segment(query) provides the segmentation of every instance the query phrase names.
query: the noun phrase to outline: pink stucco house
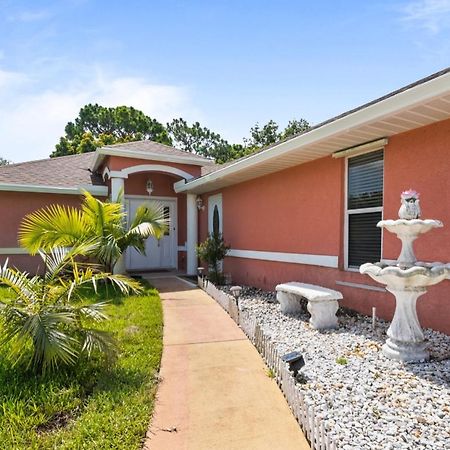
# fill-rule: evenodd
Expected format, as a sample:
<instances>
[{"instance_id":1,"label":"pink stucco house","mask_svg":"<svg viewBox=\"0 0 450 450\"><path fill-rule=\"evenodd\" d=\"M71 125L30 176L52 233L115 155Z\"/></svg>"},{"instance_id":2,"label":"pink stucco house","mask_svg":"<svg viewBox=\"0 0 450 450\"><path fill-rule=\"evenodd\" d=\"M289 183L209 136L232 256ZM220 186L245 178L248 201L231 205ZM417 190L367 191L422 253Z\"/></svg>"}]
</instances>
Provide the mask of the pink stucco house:
<instances>
[{"instance_id":1,"label":"pink stucco house","mask_svg":"<svg viewBox=\"0 0 450 450\"><path fill-rule=\"evenodd\" d=\"M299 281L317 284L342 291L344 297L343 304L367 314L375 305L380 316L391 319L394 308L394 298L380 286L358 272L359 265L367 261L394 260L399 252L399 240L375 227L380 218L397 218L400 192L411 187L421 192L423 217L441 219L446 227L421 237L416 246L416 255L423 261L450 261L450 72L449 68L316 126L309 131L242 159L220 166L201 157L148 141L116 145L99 149L93 153L16 164L0 168L0 209L1 213L0 262L8 256L12 264L31 270L36 270L37 260L27 254L17 245L17 227L25 214L53 202L78 205L80 189L86 189L101 198L114 197L123 188L125 208L131 212L143 201L149 199L148 186L152 185L151 199L162 201L171 220L171 228L160 243L149 239L147 257L129 250L123 262L126 270L174 269L191 274L196 273L197 261L195 247L217 223L232 251L224 262L224 270L231 274L234 282L254 285L269 290L282 281ZM418 302L418 313L422 324L450 334L450 280L432 288Z\"/></svg>"}]
</instances>

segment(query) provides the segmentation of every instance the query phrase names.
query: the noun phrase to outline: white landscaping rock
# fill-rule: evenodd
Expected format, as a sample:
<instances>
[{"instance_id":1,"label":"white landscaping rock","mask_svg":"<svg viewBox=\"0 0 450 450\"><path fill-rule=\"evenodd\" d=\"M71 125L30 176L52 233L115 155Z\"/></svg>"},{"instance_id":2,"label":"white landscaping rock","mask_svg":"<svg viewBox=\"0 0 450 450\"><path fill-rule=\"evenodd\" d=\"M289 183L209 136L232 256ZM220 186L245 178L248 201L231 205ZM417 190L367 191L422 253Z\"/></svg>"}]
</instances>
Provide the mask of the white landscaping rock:
<instances>
[{"instance_id":1,"label":"white landscaping rock","mask_svg":"<svg viewBox=\"0 0 450 450\"><path fill-rule=\"evenodd\" d=\"M356 450L384 450L388 448L402 450L448 450L450 440L450 336L428 329L423 329L425 340L430 343L431 361L420 364L408 364L387 358L381 350L389 324L379 319L376 329L372 330L370 317L354 314L340 316L340 329L331 332L314 330L308 323L309 316L305 313L288 316L281 313L279 305L275 302L275 293L245 286L239 298L239 307L254 317L276 345L280 355L299 350L305 358L306 365L301 371L308 379L307 384L298 384L297 388L303 393L306 403L314 406L316 415L323 417L325 427L341 448ZM341 365L336 362L337 357L345 358L346 364Z\"/></svg>"}]
</instances>

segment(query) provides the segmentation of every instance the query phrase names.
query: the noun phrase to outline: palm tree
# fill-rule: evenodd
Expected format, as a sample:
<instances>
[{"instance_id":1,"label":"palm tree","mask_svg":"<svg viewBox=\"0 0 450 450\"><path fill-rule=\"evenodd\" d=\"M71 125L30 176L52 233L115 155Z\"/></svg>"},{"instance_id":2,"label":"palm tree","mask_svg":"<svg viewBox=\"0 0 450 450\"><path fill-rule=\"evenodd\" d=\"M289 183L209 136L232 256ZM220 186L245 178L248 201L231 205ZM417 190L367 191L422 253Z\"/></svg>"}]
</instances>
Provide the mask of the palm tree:
<instances>
[{"instance_id":1,"label":"palm tree","mask_svg":"<svg viewBox=\"0 0 450 450\"><path fill-rule=\"evenodd\" d=\"M125 294L142 291L138 282L121 275L113 275L99 271L95 265L76 262L79 257L90 250L81 246L68 249L56 247L48 254L40 252L45 264L45 273L42 277L37 275L32 277L27 273L8 267L8 261L0 270L0 282L9 288L6 297L0 300L0 346L7 347L15 363L24 362L38 373L56 369L62 365L74 365L81 355L89 357L97 350L109 356L113 356L115 347L113 338L106 332L95 329L91 325L108 319L103 310L107 302L93 303L87 302L93 290L85 288L91 285L96 292L98 283L103 280L107 280Z\"/></svg>"},{"instance_id":2,"label":"palm tree","mask_svg":"<svg viewBox=\"0 0 450 450\"><path fill-rule=\"evenodd\" d=\"M89 256L96 258L109 272L113 272L114 267L126 248L130 246L145 254L145 240L149 237L161 238L168 225L161 204L149 205L141 205L127 227L127 216L123 211L121 203L105 202L95 198L89 192L83 192L83 201L80 209L61 205L51 205L27 215L22 222L19 229L19 243L32 254L36 254L39 250L48 251L56 247L67 247L76 246L82 243L87 243L90 250Z\"/></svg>"}]
</instances>

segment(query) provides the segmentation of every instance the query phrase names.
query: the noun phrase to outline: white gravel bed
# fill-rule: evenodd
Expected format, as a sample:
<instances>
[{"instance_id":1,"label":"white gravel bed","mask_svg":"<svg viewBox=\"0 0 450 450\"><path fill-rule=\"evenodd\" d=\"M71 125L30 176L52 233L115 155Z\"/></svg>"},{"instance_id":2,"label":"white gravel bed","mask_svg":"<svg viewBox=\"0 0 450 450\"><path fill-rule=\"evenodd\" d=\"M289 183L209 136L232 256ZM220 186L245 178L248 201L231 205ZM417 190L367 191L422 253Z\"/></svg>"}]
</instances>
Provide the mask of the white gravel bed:
<instances>
[{"instance_id":1,"label":"white gravel bed","mask_svg":"<svg viewBox=\"0 0 450 450\"><path fill-rule=\"evenodd\" d=\"M376 329L372 331L370 318L350 312L339 316L339 329L319 332L309 326L307 313L293 316L282 315L274 294L245 286L239 300L240 308L249 312L255 316L266 334L270 335L282 354L296 350L301 351L307 363L302 370L308 383L298 385L308 403L314 406L317 414L323 418L326 427L337 440L340 448L347 450L354 449L428 449L433 450L450 449L450 336L428 329L424 331L431 351L432 360L427 363L407 364L387 359L381 352L389 323L379 320Z\"/></svg>"}]
</instances>

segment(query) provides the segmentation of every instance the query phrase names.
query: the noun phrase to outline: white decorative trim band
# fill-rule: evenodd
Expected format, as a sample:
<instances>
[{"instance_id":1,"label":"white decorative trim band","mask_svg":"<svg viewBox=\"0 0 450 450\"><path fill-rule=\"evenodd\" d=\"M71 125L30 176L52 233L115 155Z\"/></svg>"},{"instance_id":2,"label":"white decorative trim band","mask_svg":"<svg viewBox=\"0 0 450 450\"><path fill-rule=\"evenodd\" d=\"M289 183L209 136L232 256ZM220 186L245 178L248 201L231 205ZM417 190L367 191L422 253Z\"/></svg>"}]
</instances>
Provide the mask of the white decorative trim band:
<instances>
[{"instance_id":1,"label":"white decorative trim band","mask_svg":"<svg viewBox=\"0 0 450 450\"><path fill-rule=\"evenodd\" d=\"M365 284L355 283L340 281L336 281L335 283L342 286L349 287L358 288L368 290L383 292L386 292L386 289L382 287L369 285Z\"/></svg>"},{"instance_id":2,"label":"white decorative trim band","mask_svg":"<svg viewBox=\"0 0 450 450\"><path fill-rule=\"evenodd\" d=\"M263 251L245 250L231 249L227 256L242 258L289 263L312 265L334 268L338 268L338 257L339 256L306 254L290 253L275 252Z\"/></svg>"},{"instance_id":3,"label":"white decorative trim band","mask_svg":"<svg viewBox=\"0 0 450 450\"><path fill-rule=\"evenodd\" d=\"M12 248L0 248L0 255L28 255L29 253L26 249L18 247L14 247Z\"/></svg>"},{"instance_id":4,"label":"white decorative trim band","mask_svg":"<svg viewBox=\"0 0 450 450\"><path fill-rule=\"evenodd\" d=\"M0 191L26 192L43 193L68 194L69 195L78 195L84 190L89 192L94 195L99 196L108 196L108 190L107 186L90 185L85 186L73 187L64 187L54 186L36 185L14 184L4 183L0 183Z\"/></svg>"}]
</instances>

